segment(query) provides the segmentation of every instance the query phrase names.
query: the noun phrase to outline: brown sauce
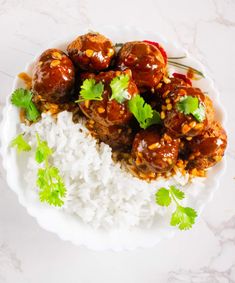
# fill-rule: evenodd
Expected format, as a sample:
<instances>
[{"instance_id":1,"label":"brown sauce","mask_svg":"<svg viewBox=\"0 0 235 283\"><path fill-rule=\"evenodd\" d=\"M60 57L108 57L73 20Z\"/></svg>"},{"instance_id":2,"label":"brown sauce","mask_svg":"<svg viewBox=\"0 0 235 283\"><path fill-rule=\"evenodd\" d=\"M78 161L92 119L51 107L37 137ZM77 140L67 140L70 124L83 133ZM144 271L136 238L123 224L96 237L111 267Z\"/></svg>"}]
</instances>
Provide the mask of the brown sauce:
<instances>
[{"instance_id":1,"label":"brown sauce","mask_svg":"<svg viewBox=\"0 0 235 283\"><path fill-rule=\"evenodd\" d=\"M27 73L23 72L22 72L18 74L18 77L23 81L26 86L26 88L30 90L32 87L32 77L30 77Z\"/></svg>"},{"instance_id":2,"label":"brown sauce","mask_svg":"<svg viewBox=\"0 0 235 283\"><path fill-rule=\"evenodd\" d=\"M159 178L167 178L179 172L183 175L205 176L205 170L213 165L214 160L219 160L223 156L226 145L226 134L221 126L213 124L214 114L212 102L204 95L200 89L192 87L188 80L168 77L166 70L166 62L162 53L158 48L141 41L125 43L116 56L111 41L99 34L88 34L78 38L68 46L68 56L59 50L51 49L45 51L40 57L38 67L33 75L33 80L27 73L19 73L19 78L24 81L27 89L32 89L33 94L33 101L40 112L50 112L52 116L56 118L58 114L63 111L73 112L73 122L78 123L83 115L87 120L87 127L93 137L107 144L112 148L113 160L125 165L134 176L147 181ZM161 124L148 129L142 130L134 116L134 112L128 106L128 101L112 99L112 87L109 82L121 75L129 75L128 86L125 90L131 98L137 94L143 96L145 101L151 105L152 109L159 112L161 119ZM191 96L196 97L206 110L205 117L201 122L193 116L178 110L177 105L183 96ZM74 102L79 96L79 90L85 79L93 79L97 83L103 82L102 99L82 98L79 105ZM189 68L187 74L188 79L198 79L194 69ZM27 123L24 111L20 111L21 121ZM218 133L223 134L224 144L219 144ZM67 76L60 70L66 67ZM115 59L109 64L113 55ZM97 53L103 55L97 57ZM105 69L104 73L99 71Z\"/></svg>"}]
</instances>

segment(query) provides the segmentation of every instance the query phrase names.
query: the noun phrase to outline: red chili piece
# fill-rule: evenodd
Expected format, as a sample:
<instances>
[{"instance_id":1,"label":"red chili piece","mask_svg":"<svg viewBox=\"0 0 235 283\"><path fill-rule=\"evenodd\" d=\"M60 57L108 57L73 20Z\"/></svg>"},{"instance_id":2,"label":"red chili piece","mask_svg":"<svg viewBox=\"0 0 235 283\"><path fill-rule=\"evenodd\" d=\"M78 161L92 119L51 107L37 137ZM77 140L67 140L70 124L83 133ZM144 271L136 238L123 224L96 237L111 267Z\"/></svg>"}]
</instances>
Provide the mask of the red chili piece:
<instances>
[{"instance_id":1,"label":"red chili piece","mask_svg":"<svg viewBox=\"0 0 235 283\"><path fill-rule=\"evenodd\" d=\"M160 51L164 59L165 63L167 62L167 54L163 47L158 43L156 42L146 40L142 41L153 45L157 47Z\"/></svg>"},{"instance_id":2,"label":"red chili piece","mask_svg":"<svg viewBox=\"0 0 235 283\"><path fill-rule=\"evenodd\" d=\"M173 77L176 78L182 79L183 80L187 83L192 86L192 84L191 80L187 78L184 74L177 73L173 73Z\"/></svg>"}]
</instances>

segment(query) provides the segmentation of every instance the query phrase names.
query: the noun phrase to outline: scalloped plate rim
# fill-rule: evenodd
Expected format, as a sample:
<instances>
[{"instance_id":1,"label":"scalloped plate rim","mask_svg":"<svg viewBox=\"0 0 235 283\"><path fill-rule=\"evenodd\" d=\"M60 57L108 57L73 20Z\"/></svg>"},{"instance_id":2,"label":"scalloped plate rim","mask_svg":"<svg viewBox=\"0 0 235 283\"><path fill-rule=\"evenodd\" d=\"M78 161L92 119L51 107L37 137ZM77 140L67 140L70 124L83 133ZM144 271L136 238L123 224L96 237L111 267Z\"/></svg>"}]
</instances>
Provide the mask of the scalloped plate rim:
<instances>
[{"instance_id":1,"label":"scalloped plate rim","mask_svg":"<svg viewBox=\"0 0 235 283\"><path fill-rule=\"evenodd\" d=\"M162 240L172 238L178 230L174 229L170 229L168 234L164 235L161 237L156 237L156 240L150 243L147 243L130 247L124 247L123 245L114 247L97 246L94 242L93 246L90 242L89 244L84 241L76 240L70 238L69 239L67 235L59 233L48 227L48 223L43 222L39 215L37 215L33 209L26 203L23 197L19 192L19 190L14 182L13 178L11 178L12 173L9 167L9 162L7 156L7 144L4 145L4 131L8 117L7 109L11 107L9 94L6 98L6 103L3 109L3 117L0 125L2 140L0 148L0 152L2 156L2 163L6 173L6 180L8 185L17 195L20 204L25 207L29 215L33 216L36 220L40 227L46 230L54 233L63 240L68 241L80 246L84 246L90 249L98 251L111 250L116 251L129 250L133 250L137 248L149 248L154 246ZM188 51L181 47L180 45L169 42L174 46L178 49L182 50L199 65L205 76L211 88L216 95L216 103L220 105L219 109L221 113L221 123L225 126L227 119L227 115L223 106L220 100L220 96L218 91L215 87L214 82L207 74L206 68L196 59L189 54ZM226 169L226 157L224 157L222 162L220 162L220 171L217 180L214 180L214 184L213 191L209 194L207 198L201 206L199 210L199 215L205 207L207 203L211 201L216 190L219 188L220 182L219 182L221 177L224 173ZM168 42L162 35L157 32L129 26L121 27L108 25L98 27L97 30L108 29L113 29L118 30L123 29L127 29L132 32L141 32L154 34L164 42ZM14 90L18 82L17 76L14 80L12 90ZM62 40L52 41L51 46L55 41L58 45L58 42L66 42L66 38ZM82 29L79 33L87 32L87 29ZM27 69L32 63L28 63L25 68ZM73 33L67 37L71 39L73 35ZM32 62L34 62L38 55L34 57Z\"/></svg>"}]
</instances>

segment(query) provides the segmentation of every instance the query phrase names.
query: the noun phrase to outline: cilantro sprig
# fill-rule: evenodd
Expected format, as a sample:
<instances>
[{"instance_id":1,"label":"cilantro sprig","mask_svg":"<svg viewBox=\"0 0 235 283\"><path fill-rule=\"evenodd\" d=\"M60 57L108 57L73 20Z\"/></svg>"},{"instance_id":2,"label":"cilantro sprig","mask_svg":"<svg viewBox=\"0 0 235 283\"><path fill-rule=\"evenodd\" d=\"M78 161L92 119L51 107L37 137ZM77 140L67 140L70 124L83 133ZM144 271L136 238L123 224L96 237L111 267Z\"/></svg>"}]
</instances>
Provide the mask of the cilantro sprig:
<instances>
[{"instance_id":1,"label":"cilantro sprig","mask_svg":"<svg viewBox=\"0 0 235 283\"><path fill-rule=\"evenodd\" d=\"M52 149L48 145L48 144L45 140L41 140L40 136L36 132L37 145L35 153L35 161L39 164L45 165L41 167L38 170L36 183L39 189L39 197L41 202L46 202L51 205L58 206L62 206L64 203L63 199L66 194L66 188L62 178L60 174L59 169L51 165L50 164L49 160L53 153ZM28 143L24 138L22 133L20 134L10 142L10 147L15 147L19 153L23 151L28 151L32 150L31 146Z\"/></svg>"},{"instance_id":2,"label":"cilantro sprig","mask_svg":"<svg viewBox=\"0 0 235 283\"><path fill-rule=\"evenodd\" d=\"M10 147L16 147L18 153L20 153L24 151L26 152L31 150L31 147L25 139L24 140L23 134L20 134L12 140L10 144Z\"/></svg>"},{"instance_id":3,"label":"cilantro sprig","mask_svg":"<svg viewBox=\"0 0 235 283\"><path fill-rule=\"evenodd\" d=\"M174 226L178 226L179 230L186 230L192 228L192 226L195 222L196 216L197 218L197 213L193 208L181 206L178 201L184 199L186 194L174 186L170 186L169 189L165 188L164 187L159 189L156 193L156 202L158 205L167 207L173 202L175 203L176 207L176 208L171 217L170 225Z\"/></svg>"},{"instance_id":4,"label":"cilantro sprig","mask_svg":"<svg viewBox=\"0 0 235 283\"><path fill-rule=\"evenodd\" d=\"M135 117L139 123L141 128L145 129L154 124L160 124L161 122L160 113L155 110L153 110L151 106L145 102L143 98L139 95L135 95L130 101L129 99L128 105L130 112L132 112Z\"/></svg>"},{"instance_id":5,"label":"cilantro sprig","mask_svg":"<svg viewBox=\"0 0 235 283\"><path fill-rule=\"evenodd\" d=\"M39 164L45 161L48 161L48 159L53 152L51 148L49 147L47 142L42 140L41 139L37 132L36 134L37 144L37 146L35 154L35 159Z\"/></svg>"},{"instance_id":6,"label":"cilantro sprig","mask_svg":"<svg viewBox=\"0 0 235 283\"><path fill-rule=\"evenodd\" d=\"M82 86L81 84L80 97L76 102L78 103L87 100L102 100L102 96L104 89L104 85L102 82L96 83L97 82L93 79L86 79L85 81L84 79Z\"/></svg>"},{"instance_id":7,"label":"cilantro sprig","mask_svg":"<svg viewBox=\"0 0 235 283\"><path fill-rule=\"evenodd\" d=\"M30 90L25 89L21 88L17 88L12 94L11 99L11 103L17 107L24 109L26 114L26 118L30 121L34 122L39 118L40 114L32 100L33 94Z\"/></svg>"},{"instance_id":8,"label":"cilantro sprig","mask_svg":"<svg viewBox=\"0 0 235 283\"><path fill-rule=\"evenodd\" d=\"M198 122L202 122L205 118L206 113L205 112L205 108L199 101L197 97L189 96L185 96L180 99L180 101L176 104L177 110L187 115L192 114L194 117Z\"/></svg>"},{"instance_id":9,"label":"cilantro sprig","mask_svg":"<svg viewBox=\"0 0 235 283\"><path fill-rule=\"evenodd\" d=\"M121 75L116 77L111 81L110 86L112 91L111 100L114 99L119 103L123 103L126 100L130 99L130 95L127 90L129 84L130 78L127 74L123 74Z\"/></svg>"},{"instance_id":10,"label":"cilantro sprig","mask_svg":"<svg viewBox=\"0 0 235 283\"><path fill-rule=\"evenodd\" d=\"M35 154L35 159L39 164L44 163L44 168L39 168L37 176L37 185L39 188L39 193L40 201L49 203L51 205L57 206L61 206L65 203L62 198L64 198L66 194L66 189L62 178L60 174L59 169L49 164L49 158L53 153L52 149L48 146L47 142L41 139L37 133L37 146Z\"/></svg>"}]
</instances>

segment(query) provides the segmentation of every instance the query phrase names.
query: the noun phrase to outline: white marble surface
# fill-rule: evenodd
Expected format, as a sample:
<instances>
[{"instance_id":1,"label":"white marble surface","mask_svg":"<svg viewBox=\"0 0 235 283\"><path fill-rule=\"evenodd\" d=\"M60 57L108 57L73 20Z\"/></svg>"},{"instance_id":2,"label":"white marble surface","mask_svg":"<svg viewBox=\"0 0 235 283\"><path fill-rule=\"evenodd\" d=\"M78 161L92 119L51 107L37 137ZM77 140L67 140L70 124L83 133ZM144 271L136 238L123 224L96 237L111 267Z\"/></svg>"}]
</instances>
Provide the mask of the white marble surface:
<instances>
[{"instance_id":1,"label":"white marble surface","mask_svg":"<svg viewBox=\"0 0 235 283\"><path fill-rule=\"evenodd\" d=\"M154 29L185 47L206 65L215 81L228 115L227 130L230 142L227 152L227 170L221 181L221 185L213 200L205 209L200 220L191 231L180 233L174 238L163 242L154 248L120 253L106 252L98 253L61 241L56 236L41 229L33 218L18 203L16 195L7 186L2 168L0 172L0 283L6 283L77 282L120 283L192 282L208 283L213 282L235 282L235 130L235 85L235 0L180 0L176 1L164 0L127 1L121 0L114 2L106 0L72 0L68 1L28 0L0 0L0 27L1 33L0 56L0 112L6 97L10 92L14 76L23 69L25 64L44 46L48 43L82 27L87 27L96 29L97 25L109 24L120 25L129 24L148 29Z\"/></svg>"}]
</instances>

